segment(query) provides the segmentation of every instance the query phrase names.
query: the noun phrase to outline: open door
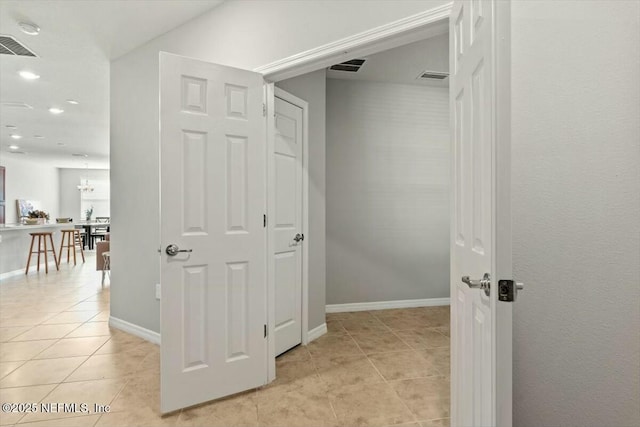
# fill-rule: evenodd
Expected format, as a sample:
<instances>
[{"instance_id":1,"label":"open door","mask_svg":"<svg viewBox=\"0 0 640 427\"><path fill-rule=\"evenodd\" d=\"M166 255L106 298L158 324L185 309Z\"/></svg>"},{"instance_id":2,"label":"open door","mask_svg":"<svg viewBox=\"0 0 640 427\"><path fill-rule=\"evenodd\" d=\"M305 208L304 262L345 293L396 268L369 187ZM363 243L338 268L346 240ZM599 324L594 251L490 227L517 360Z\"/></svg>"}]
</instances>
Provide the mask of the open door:
<instances>
[{"instance_id":1,"label":"open door","mask_svg":"<svg viewBox=\"0 0 640 427\"><path fill-rule=\"evenodd\" d=\"M303 128L304 112L300 100L279 88L275 88L273 123L273 143L269 155L271 173L269 189L273 191L270 203L268 227L272 237L270 268L273 270L274 305L275 319L274 326L275 356L279 355L302 342L303 323L302 318L302 269L304 245L303 218ZM297 106L292 100L299 101Z\"/></svg>"},{"instance_id":2,"label":"open door","mask_svg":"<svg viewBox=\"0 0 640 427\"><path fill-rule=\"evenodd\" d=\"M266 230L264 223L265 206L266 120L264 112L264 91L262 74L162 53L160 59L161 247L161 411L165 413L260 386L267 382Z\"/></svg>"},{"instance_id":3,"label":"open door","mask_svg":"<svg viewBox=\"0 0 640 427\"><path fill-rule=\"evenodd\" d=\"M505 50L502 45L509 36L501 38L504 23L498 22L506 5L493 0L455 1L450 19L450 83L452 146L451 287L451 426L508 426L512 424L511 357L511 303L501 301L509 298L498 291L498 279L510 279L511 269L510 194L510 166L508 128L508 104L504 92L509 86L508 76L500 75L500 85L496 84L498 74L504 70L505 64L496 54Z\"/></svg>"}]
</instances>

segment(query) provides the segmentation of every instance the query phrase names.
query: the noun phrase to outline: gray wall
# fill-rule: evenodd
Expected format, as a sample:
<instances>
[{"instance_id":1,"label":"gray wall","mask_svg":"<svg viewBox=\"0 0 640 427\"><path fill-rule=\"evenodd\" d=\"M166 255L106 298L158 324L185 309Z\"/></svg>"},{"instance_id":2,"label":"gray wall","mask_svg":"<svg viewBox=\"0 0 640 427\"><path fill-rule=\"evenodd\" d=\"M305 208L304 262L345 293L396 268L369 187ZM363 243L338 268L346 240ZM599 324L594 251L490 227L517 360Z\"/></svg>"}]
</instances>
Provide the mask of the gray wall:
<instances>
[{"instance_id":1,"label":"gray wall","mask_svg":"<svg viewBox=\"0 0 640 427\"><path fill-rule=\"evenodd\" d=\"M241 68L252 69L345 37L445 4L447 0L393 1L265 1L226 1L211 11L157 38L111 63L111 162L112 266L111 315L155 332L160 330L159 303L155 298L155 285L159 280L159 259L157 251L160 245L158 208L159 204L158 63L159 50ZM309 311L318 312L323 309L317 306Z\"/></svg>"},{"instance_id":2,"label":"gray wall","mask_svg":"<svg viewBox=\"0 0 640 427\"><path fill-rule=\"evenodd\" d=\"M103 169L92 169L88 171L81 168L59 168L59 217L72 217L75 223L85 219L84 214L81 210L81 194L77 189L77 185L82 181L83 183L88 175L90 183L109 181L109 170ZM105 202L108 206L108 201L101 200L94 203L94 216L109 216L109 211L100 208Z\"/></svg>"},{"instance_id":3,"label":"gray wall","mask_svg":"<svg viewBox=\"0 0 640 427\"><path fill-rule=\"evenodd\" d=\"M325 290L326 279L325 212L325 138L326 121L325 117L326 107L326 71L323 69L318 71L290 79L278 82L277 86L309 103L309 163L308 167L309 181L309 210L312 214L309 218L309 236L305 236L305 247L309 252L309 303L308 324L310 330L326 322L324 308L326 299Z\"/></svg>"},{"instance_id":4,"label":"gray wall","mask_svg":"<svg viewBox=\"0 0 640 427\"><path fill-rule=\"evenodd\" d=\"M43 162L38 159L32 159L25 155L9 154L2 153L0 160L0 165L6 168L5 188L6 194L5 219L6 225L18 222L16 200L23 199L39 202L39 206L34 207L49 213L51 220L55 223L55 218L59 216L59 194L58 169L50 162Z\"/></svg>"},{"instance_id":5,"label":"gray wall","mask_svg":"<svg viewBox=\"0 0 640 427\"><path fill-rule=\"evenodd\" d=\"M513 275L527 285L514 307L514 426L640 426L640 28L640 1L537 2L512 2L512 68L513 242Z\"/></svg>"},{"instance_id":6,"label":"gray wall","mask_svg":"<svg viewBox=\"0 0 640 427\"><path fill-rule=\"evenodd\" d=\"M449 297L449 97L447 88L329 79L327 85L327 304L333 304Z\"/></svg>"},{"instance_id":7,"label":"gray wall","mask_svg":"<svg viewBox=\"0 0 640 427\"><path fill-rule=\"evenodd\" d=\"M73 169L61 168L58 170L59 176L59 217L72 217L75 223L85 218L80 216L81 202L81 196L80 191L77 190L77 186L86 174L85 169Z\"/></svg>"}]
</instances>

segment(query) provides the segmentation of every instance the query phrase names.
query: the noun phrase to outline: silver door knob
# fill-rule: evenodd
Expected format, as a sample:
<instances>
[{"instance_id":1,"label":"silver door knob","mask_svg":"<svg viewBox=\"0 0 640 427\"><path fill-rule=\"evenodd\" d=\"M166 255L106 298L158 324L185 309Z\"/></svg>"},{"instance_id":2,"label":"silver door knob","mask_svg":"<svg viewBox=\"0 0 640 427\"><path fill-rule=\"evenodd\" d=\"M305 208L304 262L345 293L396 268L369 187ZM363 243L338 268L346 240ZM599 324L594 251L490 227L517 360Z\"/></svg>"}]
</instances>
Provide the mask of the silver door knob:
<instances>
[{"instance_id":1,"label":"silver door knob","mask_svg":"<svg viewBox=\"0 0 640 427\"><path fill-rule=\"evenodd\" d=\"M178 246L174 244L169 244L166 248L165 252L170 256L174 256L181 252L189 253L194 251L191 249L184 249L180 250Z\"/></svg>"},{"instance_id":2,"label":"silver door knob","mask_svg":"<svg viewBox=\"0 0 640 427\"><path fill-rule=\"evenodd\" d=\"M470 288L474 289L476 288L484 290L486 295L489 296L490 294L490 289L491 281L489 273L485 273L482 279L478 280L471 280L469 276L464 276L461 278L462 282L466 283Z\"/></svg>"},{"instance_id":3,"label":"silver door knob","mask_svg":"<svg viewBox=\"0 0 640 427\"><path fill-rule=\"evenodd\" d=\"M299 242L304 240L304 235L299 233L292 239L296 242Z\"/></svg>"}]
</instances>

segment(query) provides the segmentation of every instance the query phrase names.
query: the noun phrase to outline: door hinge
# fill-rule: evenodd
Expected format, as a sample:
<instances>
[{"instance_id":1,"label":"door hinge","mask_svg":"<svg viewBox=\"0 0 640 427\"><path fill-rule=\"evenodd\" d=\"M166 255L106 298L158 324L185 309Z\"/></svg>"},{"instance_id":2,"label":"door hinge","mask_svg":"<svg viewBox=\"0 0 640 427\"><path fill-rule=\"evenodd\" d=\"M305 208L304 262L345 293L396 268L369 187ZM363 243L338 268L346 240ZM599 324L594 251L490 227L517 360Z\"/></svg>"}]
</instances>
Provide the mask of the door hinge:
<instances>
[{"instance_id":1,"label":"door hinge","mask_svg":"<svg viewBox=\"0 0 640 427\"><path fill-rule=\"evenodd\" d=\"M266 227L267 223L267 217L265 213L263 216L263 227Z\"/></svg>"},{"instance_id":2,"label":"door hinge","mask_svg":"<svg viewBox=\"0 0 640 427\"><path fill-rule=\"evenodd\" d=\"M267 326L265 323L264 328L264 336L266 339L267 335Z\"/></svg>"},{"instance_id":3,"label":"door hinge","mask_svg":"<svg viewBox=\"0 0 640 427\"><path fill-rule=\"evenodd\" d=\"M267 111L267 107L265 103L263 103L263 116L266 117Z\"/></svg>"}]
</instances>

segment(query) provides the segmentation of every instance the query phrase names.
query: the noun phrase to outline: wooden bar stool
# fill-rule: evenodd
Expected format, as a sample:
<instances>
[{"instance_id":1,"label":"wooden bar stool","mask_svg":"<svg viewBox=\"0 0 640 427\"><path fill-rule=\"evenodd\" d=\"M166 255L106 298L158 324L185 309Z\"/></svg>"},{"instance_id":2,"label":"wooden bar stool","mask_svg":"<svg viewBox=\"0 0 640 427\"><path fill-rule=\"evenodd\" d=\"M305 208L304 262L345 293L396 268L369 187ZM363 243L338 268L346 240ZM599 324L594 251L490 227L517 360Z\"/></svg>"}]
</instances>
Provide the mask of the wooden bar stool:
<instances>
[{"instance_id":1,"label":"wooden bar stool","mask_svg":"<svg viewBox=\"0 0 640 427\"><path fill-rule=\"evenodd\" d=\"M72 249L73 255L74 265L76 265L76 246L80 247L80 251L82 258L84 264L85 260L83 249L83 244L79 229L65 229L61 230L62 234L62 238L58 256L58 262L60 263L62 259L62 252L64 247L68 248L67 249L67 263L71 262L70 261L70 253ZM67 239L66 246L65 243L65 235Z\"/></svg>"},{"instance_id":2,"label":"wooden bar stool","mask_svg":"<svg viewBox=\"0 0 640 427\"><path fill-rule=\"evenodd\" d=\"M28 259L25 274L28 274L31 260L32 254L36 253L38 254L37 263L37 272L40 268L40 254L44 253L45 271L48 275L48 267L47 252L50 251L53 253L56 269L59 270L59 265L58 260L56 256L55 248L52 237L52 232L36 232L32 233L29 233L32 237ZM36 236L38 240L38 249L35 253L33 250L33 248ZM51 246L50 250L47 247L47 236L50 242ZM44 249L42 244L42 243L44 243Z\"/></svg>"}]
</instances>

